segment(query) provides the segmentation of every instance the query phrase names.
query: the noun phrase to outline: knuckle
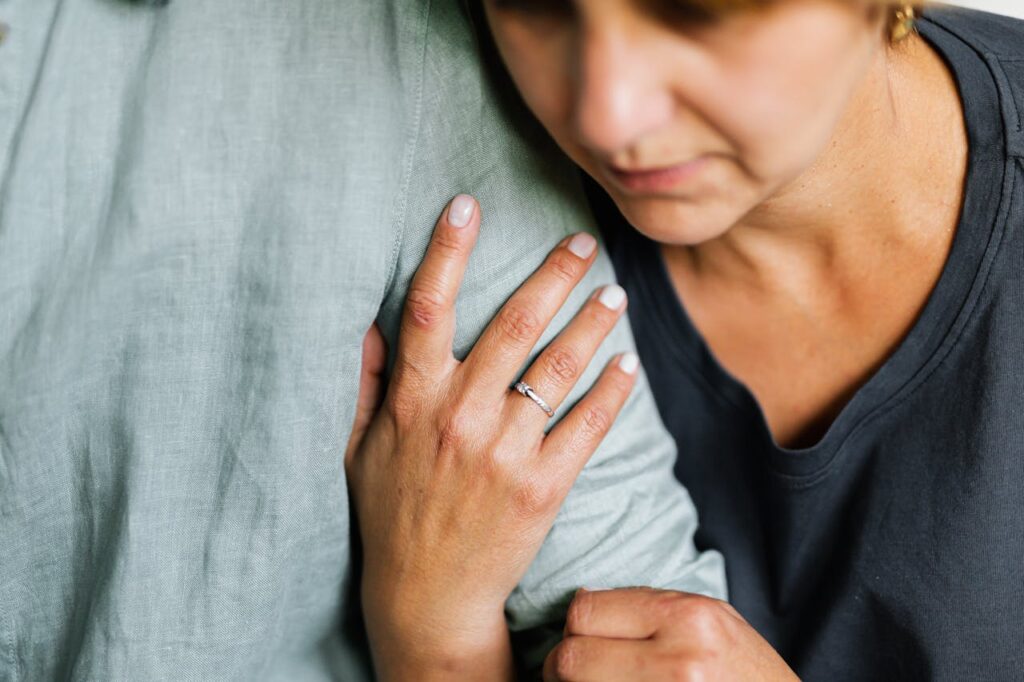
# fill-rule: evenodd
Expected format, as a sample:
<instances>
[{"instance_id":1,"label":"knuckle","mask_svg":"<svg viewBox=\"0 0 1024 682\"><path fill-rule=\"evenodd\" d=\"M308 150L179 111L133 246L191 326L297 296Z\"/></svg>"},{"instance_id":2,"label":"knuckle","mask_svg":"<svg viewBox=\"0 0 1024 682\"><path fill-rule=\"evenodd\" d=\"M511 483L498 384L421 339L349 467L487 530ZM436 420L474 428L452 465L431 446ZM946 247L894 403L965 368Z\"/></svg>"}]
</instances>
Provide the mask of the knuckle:
<instances>
[{"instance_id":1,"label":"knuckle","mask_svg":"<svg viewBox=\"0 0 1024 682\"><path fill-rule=\"evenodd\" d=\"M446 300L439 288L425 283L416 283L409 290L406 301L407 323L420 330L431 330L443 319L446 308Z\"/></svg>"},{"instance_id":2,"label":"knuckle","mask_svg":"<svg viewBox=\"0 0 1024 682\"><path fill-rule=\"evenodd\" d=\"M591 404L585 408L582 418L583 427L587 435L592 436L599 436L607 432L611 426L612 420L610 412L603 405L597 404Z\"/></svg>"},{"instance_id":3,"label":"knuckle","mask_svg":"<svg viewBox=\"0 0 1024 682\"><path fill-rule=\"evenodd\" d=\"M552 653L554 660L553 668L555 673L559 679L565 680L569 680L573 679L577 668L581 653L578 639L572 638L567 638L562 641Z\"/></svg>"},{"instance_id":4,"label":"knuckle","mask_svg":"<svg viewBox=\"0 0 1024 682\"><path fill-rule=\"evenodd\" d=\"M441 229L436 231L432 239L431 246L437 250L438 254L444 257L456 257L461 256L463 248L463 244L453 231Z\"/></svg>"},{"instance_id":5,"label":"knuckle","mask_svg":"<svg viewBox=\"0 0 1024 682\"><path fill-rule=\"evenodd\" d=\"M688 629L693 635L697 641L707 643L716 641L720 638L726 624L724 619L728 617L728 613L711 599L696 595L680 598L676 606L676 617L686 623Z\"/></svg>"},{"instance_id":6,"label":"knuckle","mask_svg":"<svg viewBox=\"0 0 1024 682\"><path fill-rule=\"evenodd\" d=\"M563 345L558 345L550 348L542 357L542 368L549 378L558 383L568 383L574 381L580 374L580 362L575 353L569 348Z\"/></svg>"},{"instance_id":7,"label":"knuckle","mask_svg":"<svg viewBox=\"0 0 1024 682\"><path fill-rule=\"evenodd\" d=\"M540 323L536 314L526 305L511 300L499 313L498 322L499 328L509 339L518 344L530 343L539 331Z\"/></svg>"},{"instance_id":8,"label":"knuckle","mask_svg":"<svg viewBox=\"0 0 1024 682\"><path fill-rule=\"evenodd\" d=\"M685 599L678 593L669 591L665 591L658 595L652 606L652 610L660 622L672 622L686 615L684 608Z\"/></svg>"},{"instance_id":9,"label":"knuckle","mask_svg":"<svg viewBox=\"0 0 1024 682\"><path fill-rule=\"evenodd\" d=\"M588 592L582 592L577 594L570 604L566 617L566 625L568 632L582 632L591 618L593 607L593 601Z\"/></svg>"},{"instance_id":10,"label":"knuckle","mask_svg":"<svg viewBox=\"0 0 1024 682\"><path fill-rule=\"evenodd\" d=\"M560 250L553 253L548 259L547 268L551 275L562 282L571 285L575 283L579 276L580 270L578 263L576 262L565 253Z\"/></svg>"},{"instance_id":11,"label":"knuckle","mask_svg":"<svg viewBox=\"0 0 1024 682\"><path fill-rule=\"evenodd\" d=\"M549 487L534 479L526 478L515 483L512 496L514 507L521 517L528 518L543 514L552 508L554 495Z\"/></svg>"}]
</instances>

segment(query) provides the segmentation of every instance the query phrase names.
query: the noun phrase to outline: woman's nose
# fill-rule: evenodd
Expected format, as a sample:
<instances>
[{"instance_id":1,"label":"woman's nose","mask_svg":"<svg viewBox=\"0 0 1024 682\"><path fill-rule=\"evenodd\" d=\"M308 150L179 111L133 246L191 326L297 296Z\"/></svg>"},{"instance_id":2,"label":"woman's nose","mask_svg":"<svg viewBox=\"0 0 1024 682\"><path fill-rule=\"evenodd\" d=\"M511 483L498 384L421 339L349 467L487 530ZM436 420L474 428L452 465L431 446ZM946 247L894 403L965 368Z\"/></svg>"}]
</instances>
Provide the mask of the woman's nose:
<instances>
[{"instance_id":1,"label":"woman's nose","mask_svg":"<svg viewBox=\"0 0 1024 682\"><path fill-rule=\"evenodd\" d=\"M671 119L674 104L669 87L659 81L659 67L645 58L645 52L642 45L629 45L623 35L590 33L583 32L579 39L573 115L580 144L590 149L611 155L633 145L646 134L655 131Z\"/></svg>"}]
</instances>

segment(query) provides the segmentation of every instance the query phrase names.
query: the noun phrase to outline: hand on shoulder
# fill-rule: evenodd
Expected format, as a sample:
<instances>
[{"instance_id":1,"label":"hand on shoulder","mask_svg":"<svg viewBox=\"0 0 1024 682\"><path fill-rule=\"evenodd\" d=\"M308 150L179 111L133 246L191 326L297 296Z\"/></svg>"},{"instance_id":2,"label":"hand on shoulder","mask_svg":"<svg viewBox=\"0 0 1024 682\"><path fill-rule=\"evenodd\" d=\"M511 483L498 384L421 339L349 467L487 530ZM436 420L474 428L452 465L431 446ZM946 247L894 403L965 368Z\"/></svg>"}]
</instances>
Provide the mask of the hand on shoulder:
<instances>
[{"instance_id":1,"label":"hand on shoulder","mask_svg":"<svg viewBox=\"0 0 1024 682\"><path fill-rule=\"evenodd\" d=\"M510 673L510 653L504 615L505 603L535 557L574 481L609 429L636 381L637 359L631 353L609 363L591 390L546 434L549 418L568 396L599 347L625 310L625 293L615 284L596 292L523 375L523 394L509 389L544 331L596 258L597 241L587 233L565 238L502 308L462 363L453 356L456 296L479 229L480 209L469 196L458 197L438 222L425 257L409 288L392 375L385 394L381 385L382 343L372 330L366 341L358 415L345 461L363 545L362 603L378 673L382 679L430 678L428 667L451 679L490 671L488 680Z\"/></svg>"}]
</instances>

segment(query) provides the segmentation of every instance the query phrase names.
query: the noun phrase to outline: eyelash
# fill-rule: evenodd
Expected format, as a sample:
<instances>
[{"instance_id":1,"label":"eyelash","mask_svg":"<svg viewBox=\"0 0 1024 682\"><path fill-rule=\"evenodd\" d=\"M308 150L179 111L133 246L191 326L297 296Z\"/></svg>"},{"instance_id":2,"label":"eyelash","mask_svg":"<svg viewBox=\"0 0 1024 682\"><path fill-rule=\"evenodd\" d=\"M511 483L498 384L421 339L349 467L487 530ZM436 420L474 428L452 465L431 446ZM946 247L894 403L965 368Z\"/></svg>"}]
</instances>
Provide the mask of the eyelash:
<instances>
[{"instance_id":1,"label":"eyelash","mask_svg":"<svg viewBox=\"0 0 1024 682\"><path fill-rule=\"evenodd\" d=\"M517 12L531 14L565 14L572 11L571 3L557 0L491 0L496 8L504 11Z\"/></svg>"},{"instance_id":2,"label":"eyelash","mask_svg":"<svg viewBox=\"0 0 1024 682\"><path fill-rule=\"evenodd\" d=\"M671 17L674 21L694 25L709 25L716 22L720 17L707 9L683 2L671 2L663 4L666 6L664 10L666 16Z\"/></svg>"}]
</instances>

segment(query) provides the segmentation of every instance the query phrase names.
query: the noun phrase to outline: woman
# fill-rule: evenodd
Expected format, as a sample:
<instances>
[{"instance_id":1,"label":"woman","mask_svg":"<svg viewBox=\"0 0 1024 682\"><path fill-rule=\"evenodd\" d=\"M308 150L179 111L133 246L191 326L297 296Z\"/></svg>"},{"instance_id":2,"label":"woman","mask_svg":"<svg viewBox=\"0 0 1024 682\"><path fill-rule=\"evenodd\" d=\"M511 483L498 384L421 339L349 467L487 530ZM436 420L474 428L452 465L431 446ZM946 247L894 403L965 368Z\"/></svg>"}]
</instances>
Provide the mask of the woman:
<instances>
[{"instance_id":1,"label":"woman","mask_svg":"<svg viewBox=\"0 0 1024 682\"><path fill-rule=\"evenodd\" d=\"M565 638L547 659L546 678L570 680L671 679L867 679L1015 679L1024 668L1023 588L1024 384L1024 131L1024 23L974 12L930 8L913 32L914 8L871 0L486 0L489 30L520 95L558 144L591 178L592 200L625 290L640 353L666 424L680 444L677 474L692 494L703 521L697 543L725 554L732 602L644 589L579 593L570 609ZM536 550L562 496L631 385L632 357L610 366L584 402L547 436L522 426L534 399L504 390L509 368L490 329L462 366L450 358L451 306L480 215L460 196L440 223L420 276L434 296L412 296L387 401L347 460L366 550L363 592L375 661L383 679L447 677L498 679L511 674L500 606ZM560 278L547 266L523 286L516 303L545 321L588 262L564 244L554 254ZM602 307L598 297L556 341L584 362L623 304ZM533 366L523 378L543 400L557 404L566 389ZM473 405L515 411L502 428L478 429ZM368 373L365 416L376 404ZM452 217L469 215L469 229L452 227ZM544 458L558 447L572 456Z\"/></svg>"}]
</instances>

